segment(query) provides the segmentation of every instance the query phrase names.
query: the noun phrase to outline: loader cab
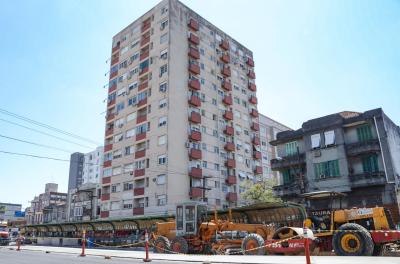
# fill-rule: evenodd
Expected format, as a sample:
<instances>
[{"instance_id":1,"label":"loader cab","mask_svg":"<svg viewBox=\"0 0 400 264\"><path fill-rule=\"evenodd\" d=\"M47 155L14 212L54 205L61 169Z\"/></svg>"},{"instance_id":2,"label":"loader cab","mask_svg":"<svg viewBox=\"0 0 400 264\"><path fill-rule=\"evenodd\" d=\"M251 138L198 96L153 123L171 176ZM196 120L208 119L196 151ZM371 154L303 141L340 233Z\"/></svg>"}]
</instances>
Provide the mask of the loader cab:
<instances>
[{"instance_id":1,"label":"loader cab","mask_svg":"<svg viewBox=\"0 0 400 264\"><path fill-rule=\"evenodd\" d=\"M207 205L203 203L192 202L188 203L178 204L176 208L176 236L196 235L201 222L205 221L207 213Z\"/></svg>"}]
</instances>

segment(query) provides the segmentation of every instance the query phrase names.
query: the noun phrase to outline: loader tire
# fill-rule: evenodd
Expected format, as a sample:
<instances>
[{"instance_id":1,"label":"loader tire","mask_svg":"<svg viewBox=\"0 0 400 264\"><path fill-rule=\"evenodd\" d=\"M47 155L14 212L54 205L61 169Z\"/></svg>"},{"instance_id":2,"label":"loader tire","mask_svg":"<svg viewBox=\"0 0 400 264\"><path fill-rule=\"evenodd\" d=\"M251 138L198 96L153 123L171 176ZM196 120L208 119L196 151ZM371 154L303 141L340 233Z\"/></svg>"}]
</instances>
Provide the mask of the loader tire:
<instances>
[{"instance_id":1,"label":"loader tire","mask_svg":"<svg viewBox=\"0 0 400 264\"><path fill-rule=\"evenodd\" d=\"M171 244L168 238L164 236L158 236L154 243L154 253L162 253L166 254L170 253Z\"/></svg>"},{"instance_id":2,"label":"loader tire","mask_svg":"<svg viewBox=\"0 0 400 264\"><path fill-rule=\"evenodd\" d=\"M242 243L241 247L245 255L265 255L264 240L260 235L255 233L251 233L246 236L242 241Z\"/></svg>"},{"instance_id":3,"label":"loader tire","mask_svg":"<svg viewBox=\"0 0 400 264\"><path fill-rule=\"evenodd\" d=\"M337 232L333 235L333 248L337 256L372 256L374 248L374 243L370 234L363 226L353 223L346 223L339 227Z\"/></svg>"},{"instance_id":4,"label":"loader tire","mask_svg":"<svg viewBox=\"0 0 400 264\"><path fill-rule=\"evenodd\" d=\"M175 237L171 242L171 251L173 251L175 253L187 254L189 250L188 242L182 237Z\"/></svg>"}]
</instances>

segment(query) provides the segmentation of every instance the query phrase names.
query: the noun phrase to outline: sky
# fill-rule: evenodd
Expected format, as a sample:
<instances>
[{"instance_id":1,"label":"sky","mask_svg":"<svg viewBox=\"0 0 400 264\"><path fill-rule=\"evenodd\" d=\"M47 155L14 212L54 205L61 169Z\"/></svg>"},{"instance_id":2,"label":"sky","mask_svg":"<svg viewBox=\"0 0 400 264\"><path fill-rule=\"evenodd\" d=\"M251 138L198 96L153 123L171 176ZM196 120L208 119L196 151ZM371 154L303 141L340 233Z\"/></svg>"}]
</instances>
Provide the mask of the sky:
<instances>
[{"instance_id":1,"label":"sky","mask_svg":"<svg viewBox=\"0 0 400 264\"><path fill-rule=\"evenodd\" d=\"M381 107L395 123L400 124L400 0L365 1L345 0L254 0L250 1L234 0L183 0L182 2L253 51L257 79L259 111L264 114L294 129L299 128L304 121L321 116L345 110L360 111ZM0 13L0 108L78 135L102 144L105 124L104 118L106 91L103 87L107 82L109 66L106 62L110 56L112 36L157 4L155 0L63 0L57 1L49 0L23 1L2 1ZM58 182L60 191L67 191L69 163L0 153L0 202L22 203L25 208L36 194L42 193L46 182ZM87 152L95 148L96 144L55 133L22 121L0 112L0 151L19 152L68 160L71 152ZM67 142L9 123L10 121L55 135L74 142ZM51 149L11 140L5 136L63 149Z\"/></svg>"}]
</instances>

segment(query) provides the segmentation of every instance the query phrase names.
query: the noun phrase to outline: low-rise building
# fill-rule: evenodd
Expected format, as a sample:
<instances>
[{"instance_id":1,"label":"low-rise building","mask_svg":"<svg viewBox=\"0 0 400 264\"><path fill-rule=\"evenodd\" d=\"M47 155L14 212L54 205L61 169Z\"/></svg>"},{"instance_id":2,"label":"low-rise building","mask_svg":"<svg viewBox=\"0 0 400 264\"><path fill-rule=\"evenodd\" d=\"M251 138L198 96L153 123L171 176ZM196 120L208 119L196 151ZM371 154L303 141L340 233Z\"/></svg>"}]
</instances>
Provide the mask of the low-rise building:
<instances>
[{"instance_id":1,"label":"low-rise building","mask_svg":"<svg viewBox=\"0 0 400 264\"><path fill-rule=\"evenodd\" d=\"M17 220L19 220L24 217L23 216L22 211L21 213L22 205L21 204L5 203L0 203L0 221L5 221L9 222Z\"/></svg>"},{"instance_id":2,"label":"low-rise building","mask_svg":"<svg viewBox=\"0 0 400 264\"><path fill-rule=\"evenodd\" d=\"M275 194L286 200L302 202L299 194L318 191L331 191L342 192L348 195L342 201L342 207L362 207L385 206L391 210L395 222L399 222L399 197L400 167L400 128L389 119L382 110L378 108L363 113L346 111L310 120L303 123L300 129L293 131L285 131L277 134L277 139L270 142L273 146L277 146L278 158L271 160L271 168L281 174L280 184L274 188ZM327 208L329 201L325 200L317 200L308 205L314 208Z\"/></svg>"},{"instance_id":3,"label":"low-rise building","mask_svg":"<svg viewBox=\"0 0 400 264\"><path fill-rule=\"evenodd\" d=\"M101 189L100 184L88 183L89 184L84 184L76 189L70 190L69 194L68 211L68 215L67 220L72 222L83 221L88 221L96 219L100 216L100 197L99 193Z\"/></svg>"}]
</instances>

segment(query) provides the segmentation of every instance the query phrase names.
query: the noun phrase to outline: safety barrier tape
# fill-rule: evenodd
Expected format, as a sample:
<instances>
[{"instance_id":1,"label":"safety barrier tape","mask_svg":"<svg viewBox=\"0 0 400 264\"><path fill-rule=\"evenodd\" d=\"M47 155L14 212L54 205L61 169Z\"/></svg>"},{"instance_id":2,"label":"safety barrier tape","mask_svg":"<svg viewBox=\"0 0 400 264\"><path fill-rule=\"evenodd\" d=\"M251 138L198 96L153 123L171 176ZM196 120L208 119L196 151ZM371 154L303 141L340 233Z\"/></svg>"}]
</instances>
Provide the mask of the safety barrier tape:
<instances>
[{"instance_id":1,"label":"safety barrier tape","mask_svg":"<svg viewBox=\"0 0 400 264\"><path fill-rule=\"evenodd\" d=\"M125 244L114 246L110 245L106 245L93 242L94 241L87 240L87 243L97 246L101 247L116 248L132 247L133 246L142 245L142 247L145 243L145 241L140 241L135 243Z\"/></svg>"}]
</instances>

